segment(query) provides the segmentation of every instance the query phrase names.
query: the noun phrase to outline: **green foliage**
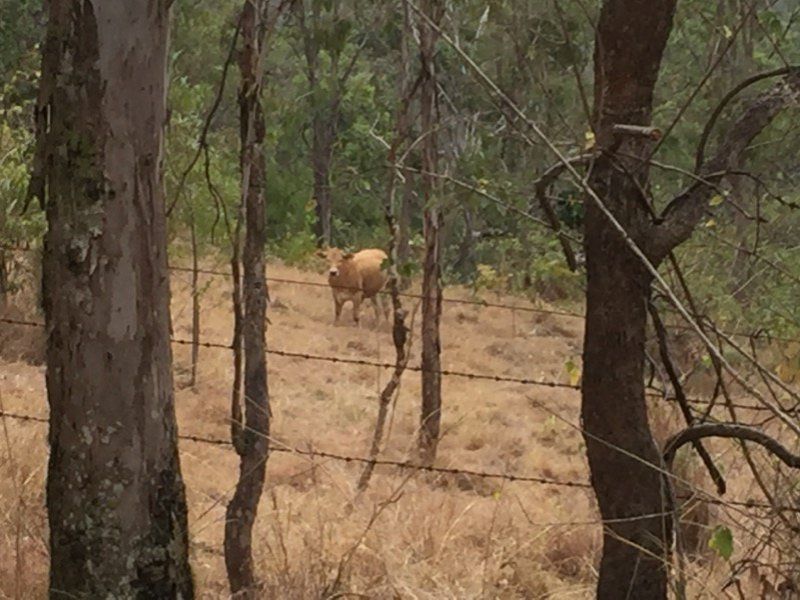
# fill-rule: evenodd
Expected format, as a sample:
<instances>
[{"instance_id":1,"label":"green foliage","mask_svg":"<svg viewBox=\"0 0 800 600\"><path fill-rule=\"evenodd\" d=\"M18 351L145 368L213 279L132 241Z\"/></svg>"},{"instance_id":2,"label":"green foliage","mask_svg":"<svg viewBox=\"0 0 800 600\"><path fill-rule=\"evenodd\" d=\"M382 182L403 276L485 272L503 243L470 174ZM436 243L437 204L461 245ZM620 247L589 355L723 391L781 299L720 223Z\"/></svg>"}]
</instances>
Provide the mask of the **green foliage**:
<instances>
[{"instance_id":1,"label":"green foliage","mask_svg":"<svg viewBox=\"0 0 800 600\"><path fill-rule=\"evenodd\" d=\"M262 101L267 124L264 152L267 165L267 235L270 254L293 263L303 263L313 248L313 174L310 161L312 115L320 115L336 129L330 176L334 218L333 244L354 248L386 245L387 234L382 205L388 194L387 145L394 140L402 67L400 53L405 32L401 4L304 0L286 12L270 36ZM531 202L531 182L554 161L546 151L529 147L516 128L508 125L495 104L452 48L440 41L435 59L440 87L440 170L489 196L442 181L437 200L444 213L443 266L444 280L556 299L582 297L583 275L567 270L558 241L539 224L519 214L526 210L541 218L540 208ZM796 108L778 117L745 156L748 169L764 178L768 188L745 180L711 200L708 224L676 252L702 312L720 321L787 335L800 330L800 308L795 300L800 267L795 245L800 219L791 205L798 202L796 157L800 152L800 140L796 133ZM449 5L444 27L463 49L568 154L581 153L592 140L583 101L592 106L593 27L599 2L535 3L518 0L466 1ZM739 31L740 16L731 5L689 0L680 3L659 78L653 122L663 129L677 123L655 159L691 172L697 140L710 113L731 85L753 73L800 61L800 28L792 25L796 8L782 0L762 9ZM36 206L21 214L31 154L32 116L44 26L42 3L34 0L0 0L0 234L4 240L23 242L40 238L44 224ZM196 153L198 136L216 95L241 2L237 0L201 0L174 3L165 176L168 203L175 201L179 181ZM210 193L203 155L189 174L168 225L177 249L184 252L190 223L195 222L202 251L229 252L227 225L235 216L239 193L238 67L234 56L221 102L209 129L209 179L220 196ZM557 215L574 237L581 236L584 203L579 189L565 176L550 190ZM658 211L692 180L678 170L653 168L650 185ZM318 56L316 92L312 94L298 10L302 11ZM708 142L710 154L742 105L738 99L724 111ZM417 196L412 210L411 239L421 238L421 201ZM413 260L398 267L403 276L419 273L419 244ZM419 68L416 41L409 40L412 78ZM782 273L734 246L741 246L782 267ZM719 66L700 88L707 67L719 58ZM405 162L418 167L419 151L411 151ZM743 95L749 97L772 84L765 81ZM340 93L336 112L330 103ZM733 42L722 58L716 54ZM411 138L421 135L416 123ZM764 222L755 227L755 212Z\"/></svg>"},{"instance_id":2,"label":"green foliage","mask_svg":"<svg viewBox=\"0 0 800 600\"><path fill-rule=\"evenodd\" d=\"M733 553L734 545L733 535L731 531L728 527L721 525L717 525L714 529L708 543L710 549L714 550L719 556L726 560L730 560Z\"/></svg>"}]
</instances>

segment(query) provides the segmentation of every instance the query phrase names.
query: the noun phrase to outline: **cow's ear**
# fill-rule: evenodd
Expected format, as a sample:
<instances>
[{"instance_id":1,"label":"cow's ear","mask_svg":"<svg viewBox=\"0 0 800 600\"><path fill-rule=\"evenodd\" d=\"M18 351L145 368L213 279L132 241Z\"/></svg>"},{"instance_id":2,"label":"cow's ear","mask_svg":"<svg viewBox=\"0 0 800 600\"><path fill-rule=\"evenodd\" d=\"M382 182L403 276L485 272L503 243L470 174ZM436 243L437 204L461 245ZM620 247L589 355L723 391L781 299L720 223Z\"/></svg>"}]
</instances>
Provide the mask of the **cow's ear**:
<instances>
[{"instance_id":1,"label":"cow's ear","mask_svg":"<svg viewBox=\"0 0 800 600\"><path fill-rule=\"evenodd\" d=\"M326 258L326 254L324 250L320 249L318 249L315 251L315 255L318 257L322 258Z\"/></svg>"},{"instance_id":2,"label":"cow's ear","mask_svg":"<svg viewBox=\"0 0 800 600\"><path fill-rule=\"evenodd\" d=\"M346 252L342 255L342 259L344 260L348 260L352 258L353 258L354 254L351 252Z\"/></svg>"}]
</instances>

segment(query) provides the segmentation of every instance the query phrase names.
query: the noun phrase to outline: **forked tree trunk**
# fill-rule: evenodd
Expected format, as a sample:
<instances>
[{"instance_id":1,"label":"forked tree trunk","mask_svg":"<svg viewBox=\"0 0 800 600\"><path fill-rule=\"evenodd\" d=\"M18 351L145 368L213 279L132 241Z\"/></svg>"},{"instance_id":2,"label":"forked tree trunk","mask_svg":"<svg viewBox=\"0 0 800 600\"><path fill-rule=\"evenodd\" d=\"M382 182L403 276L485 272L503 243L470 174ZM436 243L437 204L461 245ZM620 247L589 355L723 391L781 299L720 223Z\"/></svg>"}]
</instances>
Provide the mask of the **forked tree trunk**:
<instances>
[{"instance_id":1,"label":"forked tree trunk","mask_svg":"<svg viewBox=\"0 0 800 600\"><path fill-rule=\"evenodd\" d=\"M643 387L646 311L653 271L679 244L688 239L708 209L708 202L726 172L737 167L753 140L786 107L800 95L800 69L788 69L783 80L748 103L738 118L725 130L714 156L706 162L698 150L697 178L656 216L647 195L649 162L653 141L645 136L630 135L650 124L653 96L663 51L671 30L675 0L605 0L600 13L595 50L595 88L594 127L600 152L588 180L596 195L627 234L626 240L593 198L587 198L584 241L587 259L587 308L582 395L582 419L593 485L602 517L607 522L598 585L598 598L666 599L671 526L668 482L659 474L663 466L649 430ZM634 244L650 264L632 252ZM615 135L614 124L640 127L618 128Z\"/></svg>"},{"instance_id":2,"label":"forked tree trunk","mask_svg":"<svg viewBox=\"0 0 800 600\"><path fill-rule=\"evenodd\" d=\"M265 479L270 419L266 359L266 315L267 293L264 256L265 236L265 202L264 198L265 168L263 153L265 126L260 100L263 67L261 60L266 28L268 0L245 0L241 24L243 47L240 57L241 84L240 93L242 197L245 219L245 243L243 257L243 280L244 314L242 329L244 352L244 427L236 447L240 457L240 473L235 492L226 510L225 543L225 560L231 592L237 598L259 598L253 564L252 547L252 532Z\"/></svg>"},{"instance_id":3,"label":"forked tree trunk","mask_svg":"<svg viewBox=\"0 0 800 600\"><path fill-rule=\"evenodd\" d=\"M47 383L50 417L47 504L50 529L50 596L60 598L193 598L193 584L189 566L185 492L179 465L171 367L169 294L162 172L163 127L166 119L166 74L170 2L159 0L127 0L123 3L51 0L37 116L38 170L31 179L32 191L44 202L49 228L45 238L43 277L45 314L47 326Z\"/></svg>"},{"instance_id":4,"label":"forked tree trunk","mask_svg":"<svg viewBox=\"0 0 800 600\"><path fill-rule=\"evenodd\" d=\"M436 85L434 61L437 32L423 19L420 23L420 57L422 65L422 79L420 93L421 126L424 137L422 155L422 187L425 206L423 216L423 232L425 243L425 252L423 266L422 307L422 400L419 442L420 459L430 465L435 460L441 422L441 399L440 326L442 295L440 279L441 233L442 218L440 207L436 205L440 199L435 197L435 174L437 170L437 128ZM439 0L427 0L421 4L423 12L435 22L439 21L441 10Z\"/></svg>"}]
</instances>

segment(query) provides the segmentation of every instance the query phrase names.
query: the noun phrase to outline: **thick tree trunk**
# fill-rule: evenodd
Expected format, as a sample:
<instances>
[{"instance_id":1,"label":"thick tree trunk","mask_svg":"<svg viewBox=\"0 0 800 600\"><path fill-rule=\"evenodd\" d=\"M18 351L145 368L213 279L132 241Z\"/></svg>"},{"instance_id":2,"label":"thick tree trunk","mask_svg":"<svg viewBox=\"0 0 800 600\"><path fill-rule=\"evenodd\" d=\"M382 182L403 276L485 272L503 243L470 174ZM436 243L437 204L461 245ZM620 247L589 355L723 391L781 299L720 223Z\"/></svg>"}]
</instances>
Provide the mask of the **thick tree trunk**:
<instances>
[{"instance_id":1,"label":"thick tree trunk","mask_svg":"<svg viewBox=\"0 0 800 600\"><path fill-rule=\"evenodd\" d=\"M39 153L45 158L31 188L44 202L48 221L43 268L44 304L47 327L47 382L50 418L47 502L50 530L50 595L59 598L192 598L193 586L189 565L185 493L179 465L171 367L169 295L162 173L162 157L169 19L167 1L129 0L122 4L51 0L37 116Z\"/></svg>"},{"instance_id":2,"label":"thick tree trunk","mask_svg":"<svg viewBox=\"0 0 800 600\"><path fill-rule=\"evenodd\" d=\"M591 204L587 204L585 242L587 261L587 309L584 351L582 419L592 482L603 519L619 519L664 513L666 509L662 496L659 454L650 432L644 393L644 350L647 302L651 279L638 260L623 243L618 233L607 226L605 217ZM605 531L597 598L606 599L627 598L656 599L665 597L668 567L666 560L669 543L669 521L665 518L649 517L607 525Z\"/></svg>"},{"instance_id":3,"label":"thick tree trunk","mask_svg":"<svg viewBox=\"0 0 800 600\"><path fill-rule=\"evenodd\" d=\"M235 493L227 507L225 533L225 559L231 591L237 598L258 598L252 553L252 532L265 479L270 419L266 361L266 316L267 294L264 253L265 239L265 205L264 196L265 166L262 153L265 127L260 101L262 65L260 59L266 24L266 0L247 0L243 8L242 27L243 48L240 59L241 83L239 99L242 128L241 166L242 170L242 199L245 209L245 244L243 258L244 317L242 330L244 347L245 370L244 374L245 424L237 450L240 455L240 474Z\"/></svg>"},{"instance_id":4,"label":"thick tree trunk","mask_svg":"<svg viewBox=\"0 0 800 600\"><path fill-rule=\"evenodd\" d=\"M670 519L650 516L665 513L659 455L650 432L644 393L644 341L651 276L594 202L587 200L584 238L587 274L587 303L582 394L582 420L593 486L603 520L617 520L606 525L598 586L598 599L655 599L666 598L670 533ZM643 161L654 143L647 138L615 135L614 124L649 126L653 95L664 47L671 29L675 0L605 0L601 11L595 49L595 84L594 131L603 154L592 169L589 184L637 244L646 243L652 222L645 194L649 165Z\"/></svg>"},{"instance_id":5,"label":"thick tree trunk","mask_svg":"<svg viewBox=\"0 0 800 600\"><path fill-rule=\"evenodd\" d=\"M440 279L441 235L442 215L434 193L436 184L433 174L437 171L437 138L436 83L434 65L436 34L427 22L420 22L420 55L423 73L420 94L421 125L424 137L422 155L422 185L425 208L423 215L423 232L425 243L425 253L423 265L422 308L422 399L419 446L421 460L428 465L435 460L441 422L441 373L440 354L441 350L440 329L442 294ZM426 0L422 6L423 11L437 23L440 11L438 0Z\"/></svg>"}]
</instances>

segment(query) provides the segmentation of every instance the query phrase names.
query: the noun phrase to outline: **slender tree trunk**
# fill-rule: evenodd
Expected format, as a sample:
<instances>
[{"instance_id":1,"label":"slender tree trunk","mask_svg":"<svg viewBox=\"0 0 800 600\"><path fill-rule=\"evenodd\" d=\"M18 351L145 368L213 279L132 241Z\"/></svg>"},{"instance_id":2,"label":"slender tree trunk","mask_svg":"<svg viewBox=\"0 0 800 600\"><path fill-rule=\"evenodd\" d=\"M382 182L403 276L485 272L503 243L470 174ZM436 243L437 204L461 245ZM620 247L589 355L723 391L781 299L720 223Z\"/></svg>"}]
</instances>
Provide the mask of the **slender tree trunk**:
<instances>
[{"instance_id":1,"label":"slender tree trunk","mask_svg":"<svg viewBox=\"0 0 800 600\"><path fill-rule=\"evenodd\" d=\"M163 127L166 119L166 73L169 23L168 1L131 0L121 3L51 0L37 115L38 151L45 159L32 180L32 191L44 202L49 228L45 238L43 277L45 315L47 326L47 383L50 417L47 504L50 529L50 596L56 598L193 598L193 584L189 566L185 492L179 465L171 367L169 294L162 172Z\"/></svg>"},{"instance_id":2,"label":"slender tree trunk","mask_svg":"<svg viewBox=\"0 0 800 600\"><path fill-rule=\"evenodd\" d=\"M440 277L441 237L442 215L435 196L436 182L434 176L438 166L436 87L434 64L436 33L424 20L420 25L420 55L423 76L420 92L421 127L424 137L422 155L422 187L425 206L423 216L423 233L425 241L425 253L423 266L422 311L422 401L419 443L420 458L424 463L429 464L435 460L441 422L441 400L440 325L442 298ZM426 0L422 5L423 10L435 23L439 21L441 10L438 0Z\"/></svg>"},{"instance_id":3,"label":"slender tree trunk","mask_svg":"<svg viewBox=\"0 0 800 600\"><path fill-rule=\"evenodd\" d=\"M6 254L4 250L0 248L0 309L4 308L7 302L8 288L8 271L7 267ZM2 231L2 225L0 225L0 231Z\"/></svg>"},{"instance_id":4,"label":"slender tree trunk","mask_svg":"<svg viewBox=\"0 0 800 600\"><path fill-rule=\"evenodd\" d=\"M401 99L401 106L397 121L398 140L409 141L413 132L411 115L414 93L414 70L412 66L412 58L411 47L413 43L413 32L410 11L407 0L402 1L403 27L401 47L402 76L399 82L399 95ZM397 216L397 237L396 241L397 265L400 273L406 273L405 267L411 259L410 247L411 227L411 217L413 208L415 177L411 170L403 172L405 179L399 208L396 212ZM399 284L401 289L407 288L410 283L409 276L399 276Z\"/></svg>"},{"instance_id":5,"label":"slender tree trunk","mask_svg":"<svg viewBox=\"0 0 800 600\"><path fill-rule=\"evenodd\" d=\"M587 274L587 303L582 394L582 419L592 482L603 520L618 520L606 526L597 592L600 599L655 599L666 598L670 534L668 517L649 516L667 512L662 496L661 459L650 432L644 393L644 349L647 301L650 293L650 275L595 203L587 199L584 238ZM657 80L662 53L671 29L674 0L606 0L602 6L595 48L595 85L594 130L603 153L591 171L590 184L636 243L645 243L652 219L642 190L647 188L648 164L643 162L653 143L645 138L614 138L613 124L650 125L653 89Z\"/></svg>"},{"instance_id":6,"label":"slender tree trunk","mask_svg":"<svg viewBox=\"0 0 800 600\"><path fill-rule=\"evenodd\" d=\"M410 237L411 231L411 217L414 205L414 190L415 180L414 176L410 171L406 171L398 215L398 221L397 258L399 267L404 271L403 267L409 263L411 259ZM400 276L400 284L401 290L409 286L409 278Z\"/></svg>"},{"instance_id":7,"label":"slender tree trunk","mask_svg":"<svg viewBox=\"0 0 800 600\"><path fill-rule=\"evenodd\" d=\"M294 3L294 10L297 17L302 37L304 54L306 61L306 75L309 86L309 108L311 115L311 126L312 140L310 149L316 219L314 230L317 246L322 247L330 246L332 231L332 197L330 183L330 175L333 147L336 137L336 121L338 117L339 106L338 87L332 91L333 97L325 98L323 88L320 81L320 42L318 38L322 30L322 4L316 1L310 2L310 24L307 20L305 0L300 0ZM337 60L331 60L331 68L333 72L332 82L336 87L340 83L336 77ZM336 12L336 4L332 9Z\"/></svg>"},{"instance_id":8,"label":"slender tree trunk","mask_svg":"<svg viewBox=\"0 0 800 600\"><path fill-rule=\"evenodd\" d=\"M311 159L313 171L313 185L317 220L315 226L315 233L318 247L326 247L331 244L332 226L332 198L330 182L330 174L332 158L333 134L332 125L326 121L334 116L321 113L317 106L312 118L312 136Z\"/></svg>"},{"instance_id":9,"label":"slender tree trunk","mask_svg":"<svg viewBox=\"0 0 800 600\"><path fill-rule=\"evenodd\" d=\"M225 559L231 591L238 598L258 598L252 553L252 532L265 479L270 419L266 361L266 316L267 294L264 253L265 241L265 203L264 196L265 166L262 154L265 128L260 99L263 66L260 59L265 36L267 0L246 0L243 10L242 27L243 48L240 56L241 86L239 95L241 130L242 201L245 208L245 241L243 261L244 318L242 331L243 335L245 367L244 375L245 425L237 451L240 455L240 474L235 493L227 508L225 532Z\"/></svg>"},{"instance_id":10,"label":"slender tree trunk","mask_svg":"<svg viewBox=\"0 0 800 600\"><path fill-rule=\"evenodd\" d=\"M191 221L192 270L192 279L191 283L192 297L192 337L191 366L190 387L195 388L197 377L197 368L199 356L200 316L199 281L198 249L196 233L196 222L193 210L190 215Z\"/></svg>"}]
</instances>

